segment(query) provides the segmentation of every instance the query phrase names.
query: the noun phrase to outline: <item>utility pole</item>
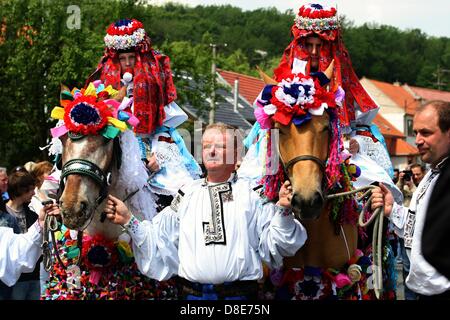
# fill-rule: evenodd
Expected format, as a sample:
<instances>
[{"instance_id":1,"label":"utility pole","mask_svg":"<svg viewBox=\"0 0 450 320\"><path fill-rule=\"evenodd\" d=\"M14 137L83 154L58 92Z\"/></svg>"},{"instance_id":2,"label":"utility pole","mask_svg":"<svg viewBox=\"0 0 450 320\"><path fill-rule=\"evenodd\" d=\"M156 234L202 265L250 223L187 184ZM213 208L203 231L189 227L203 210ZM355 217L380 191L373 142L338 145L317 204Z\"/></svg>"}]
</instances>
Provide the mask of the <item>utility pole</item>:
<instances>
[{"instance_id":1,"label":"utility pole","mask_svg":"<svg viewBox=\"0 0 450 320\"><path fill-rule=\"evenodd\" d=\"M215 44L210 44L210 47L212 47L212 65L211 69L212 81L212 85L210 106L209 119L209 124L210 124L214 123L215 113L215 87L216 67L216 59L217 45Z\"/></svg>"},{"instance_id":2,"label":"utility pole","mask_svg":"<svg viewBox=\"0 0 450 320\"><path fill-rule=\"evenodd\" d=\"M450 70L446 69L441 69L439 65L437 67L436 78L437 76L437 82L436 84L438 88L438 90L441 90L441 86L445 85L448 83L442 82L441 81L441 74L446 73L450 73Z\"/></svg>"},{"instance_id":3,"label":"utility pole","mask_svg":"<svg viewBox=\"0 0 450 320\"><path fill-rule=\"evenodd\" d=\"M210 47L212 48L212 64L211 68L212 82L212 88L210 100L209 124L210 124L214 123L215 119L215 102L216 98L215 94L216 84L216 64L217 48L220 46L226 47L227 43L221 44L223 45L218 45L214 43L210 43Z\"/></svg>"}]
</instances>

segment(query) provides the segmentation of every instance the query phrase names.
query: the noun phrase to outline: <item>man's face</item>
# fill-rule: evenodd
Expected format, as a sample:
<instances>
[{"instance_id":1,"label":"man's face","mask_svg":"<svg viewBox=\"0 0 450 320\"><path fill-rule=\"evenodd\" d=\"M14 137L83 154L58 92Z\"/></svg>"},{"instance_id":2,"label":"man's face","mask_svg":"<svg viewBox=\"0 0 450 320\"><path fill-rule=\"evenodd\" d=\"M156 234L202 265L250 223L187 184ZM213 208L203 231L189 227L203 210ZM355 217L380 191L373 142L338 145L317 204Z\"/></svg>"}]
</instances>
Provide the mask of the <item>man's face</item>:
<instances>
[{"instance_id":1,"label":"man's face","mask_svg":"<svg viewBox=\"0 0 450 320\"><path fill-rule=\"evenodd\" d=\"M124 73L126 69L130 68L134 68L136 60L136 54L133 52L127 52L125 53L120 53L118 56L121 67L122 74L123 73Z\"/></svg>"},{"instance_id":2,"label":"man's face","mask_svg":"<svg viewBox=\"0 0 450 320\"><path fill-rule=\"evenodd\" d=\"M317 71L319 67L320 50L321 50L322 45L322 41L320 38L314 37L308 37L306 40L306 48L309 54L310 60L311 61L310 65L310 69L313 71Z\"/></svg>"},{"instance_id":3,"label":"man's face","mask_svg":"<svg viewBox=\"0 0 450 320\"><path fill-rule=\"evenodd\" d=\"M203 162L208 173L221 172L234 171L236 164L236 152L234 148L233 138L231 134L225 133L213 128L205 131L202 140L202 152Z\"/></svg>"},{"instance_id":4,"label":"man's face","mask_svg":"<svg viewBox=\"0 0 450 320\"><path fill-rule=\"evenodd\" d=\"M8 187L8 177L6 173L4 172L0 172L0 193L6 192Z\"/></svg>"},{"instance_id":5,"label":"man's face","mask_svg":"<svg viewBox=\"0 0 450 320\"><path fill-rule=\"evenodd\" d=\"M424 173L423 173L421 168L419 167L415 167L411 169L414 183L417 185L418 185L423 178L424 177Z\"/></svg>"},{"instance_id":6,"label":"man's face","mask_svg":"<svg viewBox=\"0 0 450 320\"><path fill-rule=\"evenodd\" d=\"M415 114L413 127L416 137L415 142L419 150L422 161L429 163L434 166L438 164L450 151L450 129L446 132L442 132L438 125L438 113L432 106L428 106L422 111Z\"/></svg>"}]
</instances>

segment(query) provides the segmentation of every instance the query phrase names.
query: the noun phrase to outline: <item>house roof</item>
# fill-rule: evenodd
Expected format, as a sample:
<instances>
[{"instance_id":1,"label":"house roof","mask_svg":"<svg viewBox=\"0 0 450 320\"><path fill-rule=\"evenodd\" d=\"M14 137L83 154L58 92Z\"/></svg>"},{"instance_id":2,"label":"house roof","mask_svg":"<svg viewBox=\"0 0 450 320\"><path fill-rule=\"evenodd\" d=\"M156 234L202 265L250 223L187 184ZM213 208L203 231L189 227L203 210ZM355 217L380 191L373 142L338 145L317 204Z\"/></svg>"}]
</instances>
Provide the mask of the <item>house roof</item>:
<instances>
[{"instance_id":1,"label":"house roof","mask_svg":"<svg viewBox=\"0 0 450 320\"><path fill-rule=\"evenodd\" d=\"M395 150L393 155L398 156L414 155L418 155L419 153L418 149L412 146L404 140L400 139L395 139Z\"/></svg>"},{"instance_id":2,"label":"house roof","mask_svg":"<svg viewBox=\"0 0 450 320\"><path fill-rule=\"evenodd\" d=\"M258 78L242 74L237 73L235 72L218 69L220 76L232 87L234 87L234 82L237 78L239 81L239 92L242 97L247 101L249 105L253 105L253 103L265 85L264 81Z\"/></svg>"},{"instance_id":3,"label":"house roof","mask_svg":"<svg viewBox=\"0 0 450 320\"><path fill-rule=\"evenodd\" d=\"M373 121L378 127L380 131L383 136L388 137L401 138L399 139L405 138L405 135L403 134L398 130L388 121L381 115L377 114Z\"/></svg>"},{"instance_id":4,"label":"house roof","mask_svg":"<svg viewBox=\"0 0 450 320\"><path fill-rule=\"evenodd\" d=\"M409 86L413 92L419 96L423 99L430 101L431 100L440 100L450 102L450 92L448 91L444 91L433 89L417 87L413 86Z\"/></svg>"},{"instance_id":5,"label":"house roof","mask_svg":"<svg viewBox=\"0 0 450 320\"><path fill-rule=\"evenodd\" d=\"M244 130L252 128L252 124L247 120L244 117L241 113L241 109L242 108L238 107L238 112L234 112L234 105L228 101L234 98L231 93L226 90L222 89L218 89L216 93L217 101L216 100L215 118L215 122L221 122L240 128ZM185 111L192 117L196 119L201 118L198 112L191 104L186 104L182 106ZM209 112L204 112L202 120L206 122L208 121Z\"/></svg>"},{"instance_id":6,"label":"house roof","mask_svg":"<svg viewBox=\"0 0 450 320\"><path fill-rule=\"evenodd\" d=\"M414 114L416 109L420 106L420 101L418 100L404 88L398 85L396 85L385 82L369 79L375 86L395 102L399 107L404 109L406 114L410 115Z\"/></svg>"}]
</instances>

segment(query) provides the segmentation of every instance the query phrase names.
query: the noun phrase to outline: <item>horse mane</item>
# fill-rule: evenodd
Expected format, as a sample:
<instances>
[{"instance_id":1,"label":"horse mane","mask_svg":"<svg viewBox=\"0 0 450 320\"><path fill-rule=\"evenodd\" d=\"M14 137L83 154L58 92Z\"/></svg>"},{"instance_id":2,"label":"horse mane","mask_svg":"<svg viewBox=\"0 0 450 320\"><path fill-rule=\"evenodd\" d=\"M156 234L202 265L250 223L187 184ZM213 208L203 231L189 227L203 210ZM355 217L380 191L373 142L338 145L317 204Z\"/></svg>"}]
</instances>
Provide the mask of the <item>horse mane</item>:
<instances>
[{"instance_id":1,"label":"horse mane","mask_svg":"<svg viewBox=\"0 0 450 320\"><path fill-rule=\"evenodd\" d=\"M122 150L121 164L114 184L115 190L122 199L129 194L137 189L140 191L128 200L126 204L132 213L146 220L151 220L156 213L156 198L150 191L147 186L148 173L143 162L140 157L141 152L139 147L139 143L135 135L132 130L126 130L119 136L120 146Z\"/></svg>"}]
</instances>

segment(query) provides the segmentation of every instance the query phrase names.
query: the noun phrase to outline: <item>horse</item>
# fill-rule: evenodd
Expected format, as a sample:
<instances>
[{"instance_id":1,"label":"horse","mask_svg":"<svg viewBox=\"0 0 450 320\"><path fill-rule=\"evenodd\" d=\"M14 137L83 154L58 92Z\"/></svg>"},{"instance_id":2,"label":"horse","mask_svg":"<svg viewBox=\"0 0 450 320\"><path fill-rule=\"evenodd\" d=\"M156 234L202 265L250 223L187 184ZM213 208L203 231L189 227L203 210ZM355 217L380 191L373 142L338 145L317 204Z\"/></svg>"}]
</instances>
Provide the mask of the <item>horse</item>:
<instances>
[{"instance_id":1,"label":"horse","mask_svg":"<svg viewBox=\"0 0 450 320\"><path fill-rule=\"evenodd\" d=\"M64 119L66 130L60 137L62 143L61 170L61 178L58 198L63 224L58 236L53 232L54 253L57 259L53 264L45 295L45 299L168 299L176 297L176 289L172 281L158 282L142 275L138 270L132 256L129 236L124 232L121 226L112 223L102 215L107 195L111 194L122 199L128 198L128 207L138 219L150 219L149 213L144 214L144 209L155 209L156 206L149 191L145 188L147 174L143 163L140 158L139 145L133 132L124 125L125 120L133 116L127 114L122 122L115 118L114 114L119 118L117 112L106 112L95 99L87 102L85 98L75 95L74 100L60 112L70 113L68 118L60 115L59 119ZM102 118L102 114L111 126L108 134L104 123L95 130L76 132L73 125L83 122L87 125L86 119L95 114L95 125L99 124L98 115ZM113 130L111 123L120 127L125 131ZM107 108L112 108L118 104L110 101Z\"/></svg>"},{"instance_id":2,"label":"horse","mask_svg":"<svg viewBox=\"0 0 450 320\"><path fill-rule=\"evenodd\" d=\"M290 181L292 188L291 206L296 219L300 221L306 229L308 237L304 246L292 257L285 257L283 270L275 270L271 277L277 290L276 297L283 299L327 299L331 298L350 299L374 299L376 294L371 283L371 252L360 236L363 232L358 225L357 201L351 197L329 199L329 193L352 190L349 174L349 162L341 159L340 146L342 139L338 125L338 109L329 108L321 113L315 112L300 117L301 119L286 121L285 117L272 116L271 129L278 130L278 153L281 164L277 174ZM278 83L260 71L263 80L271 86L260 95L262 100L257 100L257 106L264 108L273 104L285 109L286 101L295 101L300 98L292 91L300 82L301 76L291 83L287 84L291 78ZM290 94L289 100L283 98L283 94ZM275 91L273 85L282 88ZM385 296L393 294L387 290ZM328 69L325 74L331 74ZM278 92L272 95L267 93Z\"/></svg>"}]
</instances>

